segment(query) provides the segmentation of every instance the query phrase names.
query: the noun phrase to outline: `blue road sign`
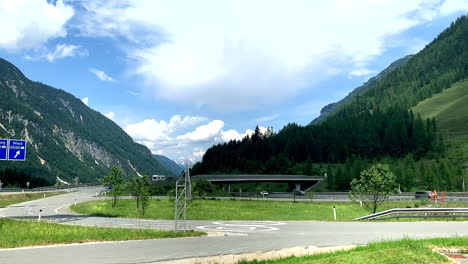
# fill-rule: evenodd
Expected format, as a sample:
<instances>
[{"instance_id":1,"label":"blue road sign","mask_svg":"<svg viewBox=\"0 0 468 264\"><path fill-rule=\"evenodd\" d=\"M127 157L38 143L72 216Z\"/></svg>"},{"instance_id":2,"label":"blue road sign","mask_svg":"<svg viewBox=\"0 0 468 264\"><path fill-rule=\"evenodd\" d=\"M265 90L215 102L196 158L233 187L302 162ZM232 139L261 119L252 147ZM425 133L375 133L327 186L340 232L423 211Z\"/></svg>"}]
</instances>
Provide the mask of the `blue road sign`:
<instances>
[{"instance_id":1,"label":"blue road sign","mask_svg":"<svg viewBox=\"0 0 468 264\"><path fill-rule=\"evenodd\" d=\"M23 161L26 159L26 141L24 140L9 140L9 145L8 143L9 148L8 153L8 159L10 160Z\"/></svg>"},{"instance_id":2,"label":"blue road sign","mask_svg":"<svg viewBox=\"0 0 468 264\"><path fill-rule=\"evenodd\" d=\"M7 158L8 141L7 139L0 139L0 160L6 160Z\"/></svg>"}]
</instances>

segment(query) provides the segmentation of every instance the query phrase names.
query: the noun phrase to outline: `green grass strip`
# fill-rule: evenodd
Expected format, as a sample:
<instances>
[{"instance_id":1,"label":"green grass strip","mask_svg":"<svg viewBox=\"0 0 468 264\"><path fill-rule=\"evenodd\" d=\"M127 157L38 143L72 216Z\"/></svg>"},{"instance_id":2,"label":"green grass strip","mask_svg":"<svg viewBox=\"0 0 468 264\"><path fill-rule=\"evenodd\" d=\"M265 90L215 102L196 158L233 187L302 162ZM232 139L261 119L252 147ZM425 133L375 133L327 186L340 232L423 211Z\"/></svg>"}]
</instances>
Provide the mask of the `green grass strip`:
<instances>
[{"instance_id":1,"label":"green grass strip","mask_svg":"<svg viewBox=\"0 0 468 264\"><path fill-rule=\"evenodd\" d=\"M8 206L14 204L40 199L45 198L62 194L65 194L65 192L46 192L42 193L29 193L7 194L0 194L0 208ZM45 197L44 196L45 193Z\"/></svg>"},{"instance_id":2,"label":"green grass strip","mask_svg":"<svg viewBox=\"0 0 468 264\"><path fill-rule=\"evenodd\" d=\"M13 248L17 247L71 243L77 243L99 241L113 241L130 240L153 239L200 236L207 233L192 231L184 232L164 231L160 230L142 229L108 228L89 227L79 226L65 225L43 222L24 221L7 219L0 219L0 248Z\"/></svg>"},{"instance_id":3,"label":"green grass strip","mask_svg":"<svg viewBox=\"0 0 468 264\"><path fill-rule=\"evenodd\" d=\"M403 263L407 264L426 263L430 264L449 263L447 258L432 250L435 247L462 247L466 248L468 245L468 237L456 237L452 238L440 238L424 240L417 240L405 239L396 241L372 243L367 246L362 246L351 250L300 257L290 257L276 260L248 261L241 261L237 264L329 264L335 263L350 264L362 263L371 264L399 264Z\"/></svg>"},{"instance_id":4,"label":"green grass strip","mask_svg":"<svg viewBox=\"0 0 468 264\"><path fill-rule=\"evenodd\" d=\"M333 206L336 206L337 218L338 221L350 221L355 218L370 214L356 203L346 202L301 202L295 203L282 201L254 200L250 201L242 200L194 200L189 203L187 211L187 215L188 219L197 220L265 220L288 221L310 220L323 221L333 221ZM112 208L110 201L96 201L81 203L71 207L72 211L82 214L97 216L114 217L142 218L136 213L136 204L135 200L119 200L116 207ZM157 219L174 219L174 205L167 199L152 200L144 218ZM398 208L428 206L430 204L424 204L419 201L410 201L408 202L388 202L384 203L380 210L386 210L392 208ZM453 207L467 207L468 203L459 202L457 203L445 203L444 206ZM422 219L400 219L406 221L419 221ZM438 218L433 220L452 220L452 218ZM458 218L462 220L467 218Z\"/></svg>"}]
</instances>

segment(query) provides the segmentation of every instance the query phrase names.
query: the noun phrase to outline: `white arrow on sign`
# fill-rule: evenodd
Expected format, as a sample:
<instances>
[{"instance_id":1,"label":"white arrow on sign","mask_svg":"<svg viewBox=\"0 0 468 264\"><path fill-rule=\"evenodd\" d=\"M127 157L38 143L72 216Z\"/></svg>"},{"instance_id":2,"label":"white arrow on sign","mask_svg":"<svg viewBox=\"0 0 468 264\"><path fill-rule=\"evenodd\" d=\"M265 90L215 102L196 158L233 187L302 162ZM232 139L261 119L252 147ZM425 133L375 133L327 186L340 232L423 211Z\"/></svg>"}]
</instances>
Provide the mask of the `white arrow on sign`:
<instances>
[{"instance_id":1,"label":"white arrow on sign","mask_svg":"<svg viewBox=\"0 0 468 264\"><path fill-rule=\"evenodd\" d=\"M14 158L18 158L17 157L20 153L20 151L17 151L14 157Z\"/></svg>"}]
</instances>

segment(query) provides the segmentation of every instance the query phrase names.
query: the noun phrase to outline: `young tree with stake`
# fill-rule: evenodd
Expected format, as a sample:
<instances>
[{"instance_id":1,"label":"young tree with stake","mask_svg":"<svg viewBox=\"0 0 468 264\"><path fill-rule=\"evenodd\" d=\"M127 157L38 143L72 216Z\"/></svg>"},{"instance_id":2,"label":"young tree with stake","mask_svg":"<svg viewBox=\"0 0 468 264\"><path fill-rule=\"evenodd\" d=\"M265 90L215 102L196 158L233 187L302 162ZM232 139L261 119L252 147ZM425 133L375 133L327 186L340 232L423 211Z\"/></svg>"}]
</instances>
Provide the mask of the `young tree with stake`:
<instances>
[{"instance_id":1,"label":"young tree with stake","mask_svg":"<svg viewBox=\"0 0 468 264\"><path fill-rule=\"evenodd\" d=\"M375 164L370 168L361 172L359 178L352 181L351 186L350 198L354 201L362 201L362 202L366 209L375 214L380 205L389 198L389 196L397 192L397 188L396 177L390 169L389 165L383 164Z\"/></svg>"},{"instance_id":2,"label":"young tree with stake","mask_svg":"<svg viewBox=\"0 0 468 264\"><path fill-rule=\"evenodd\" d=\"M103 179L103 185L109 188L109 193L113 198L112 203L112 207L115 208L117 201L118 195L120 195L123 190L124 184L123 174L120 168L116 166L114 166L111 170Z\"/></svg>"}]
</instances>

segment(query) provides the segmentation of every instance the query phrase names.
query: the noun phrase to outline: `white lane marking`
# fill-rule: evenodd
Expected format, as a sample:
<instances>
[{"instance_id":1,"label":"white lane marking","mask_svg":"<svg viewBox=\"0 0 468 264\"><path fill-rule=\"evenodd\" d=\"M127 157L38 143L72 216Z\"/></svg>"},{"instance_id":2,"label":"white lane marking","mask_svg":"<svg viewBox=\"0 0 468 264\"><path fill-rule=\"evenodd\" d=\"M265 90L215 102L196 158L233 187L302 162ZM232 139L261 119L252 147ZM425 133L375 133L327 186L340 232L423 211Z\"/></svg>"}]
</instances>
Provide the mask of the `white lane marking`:
<instances>
[{"instance_id":1,"label":"white lane marking","mask_svg":"<svg viewBox=\"0 0 468 264\"><path fill-rule=\"evenodd\" d=\"M212 223L216 225L235 226L273 226L284 225L287 224L282 222L266 221L247 221L249 222L243 221L231 221L227 222L223 221L217 221Z\"/></svg>"},{"instance_id":2,"label":"white lane marking","mask_svg":"<svg viewBox=\"0 0 468 264\"><path fill-rule=\"evenodd\" d=\"M270 227L257 227L259 226L253 227L246 227L242 228L233 226L218 226L212 225L210 226L197 226L196 228L201 230L212 231L236 232L242 233L249 232L258 232L271 231L275 231L279 230L278 228Z\"/></svg>"},{"instance_id":3,"label":"white lane marking","mask_svg":"<svg viewBox=\"0 0 468 264\"><path fill-rule=\"evenodd\" d=\"M55 213L60 214L66 214L64 213L59 212L60 208L61 209L72 205L73 203L72 204L68 204L60 207L54 210Z\"/></svg>"},{"instance_id":4,"label":"white lane marking","mask_svg":"<svg viewBox=\"0 0 468 264\"><path fill-rule=\"evenodd\" d=\"M274 226L284 225L287 223L268 221L254 221L250 222L240 221L234 221L226 222L219 221L211 223L214 225L200 226L195 228L208 231L214 231L237 232L243 233L248 232L254 232L275 231L280 229Z\"/></svg>"}]
</instances>

